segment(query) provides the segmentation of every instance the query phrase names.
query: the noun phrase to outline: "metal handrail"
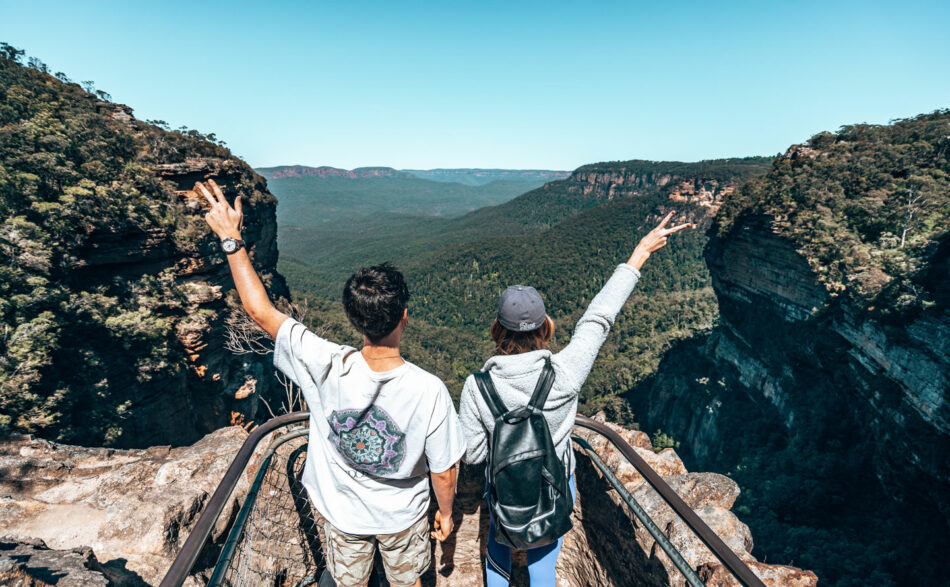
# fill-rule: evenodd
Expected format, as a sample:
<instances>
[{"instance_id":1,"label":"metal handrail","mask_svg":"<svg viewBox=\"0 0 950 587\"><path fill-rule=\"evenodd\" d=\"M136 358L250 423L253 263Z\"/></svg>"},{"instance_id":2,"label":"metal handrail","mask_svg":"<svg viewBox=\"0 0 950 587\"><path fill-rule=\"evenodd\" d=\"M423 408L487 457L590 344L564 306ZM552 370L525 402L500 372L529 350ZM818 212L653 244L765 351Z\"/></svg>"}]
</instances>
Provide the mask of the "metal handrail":
<instances>
[{"instance_id":1,"label":"metal handrail","mask_svg":"<svg viewBox=\"0 0 950 587\"><path fill-rule=\"evenodd\" d=\"M262 462L224 545L220 554L213 573L208 583L209 587L215 587L224 584L224 574L234 555L236 548L255 502L272 457L279 447L292 440L309 434L309 428L302 428L276 438L262 456Z\"/></svg>"},{"instance_id":2,"label":"metal handrail","mask_svg":"<svg viewBox=\"0 0 950 587\"><path fill-rule=\"evenodd\" d=\"M181 587L195 563L213 528L216 521L222 512L257 446L266 435L279 427L309 419L309 412L294 412L270 420L254 430L245 441L226 472L159 587ZM766 587L751 570L682 499L617 432L600 422L578 415L575 422L579 426L594 431L609 440L686 524L740 582L747 587Z\"/></svg>"},{"instance_id":3,"label":"metal handrail","mask_svg":"<svg viewBox=\"0 0 950 587\"><path fill-rule=\"evenodd\" d=\"M587 455L634 514L653 537L672 562L692 587L706 587L706 585L679 551L644 509L629 492L619 479L602 460L590 444L585 439L573 435L572 440L586 451Z\"/></svg>"},{"instance_id":4,"label":"metal handrail","mask_svg":"<svg viewBox=\"0 0 950 587\"><path fill-rule=\"evenodd\" d=\"M611 442L661 497L713 553L728 570L746 587L766 587L763 583L752 571L662 478L616 431L602 423L587 417L578 415L574 424L598 433Z\"/></svg>"},{"instance_id":5,"label":"metal handrail","mask_svg":"<svg viewBox=\"0 0 950 587\"><path fill-rule=\"evenodd\" d=\"M180 587L188 576L219 517L259 443L270 432L282 426L309 419L309 412L295 412L269 420L257 428L250 434L233 460L195 525L161 583L159 587Z\"/></svg>"}]
</instances>

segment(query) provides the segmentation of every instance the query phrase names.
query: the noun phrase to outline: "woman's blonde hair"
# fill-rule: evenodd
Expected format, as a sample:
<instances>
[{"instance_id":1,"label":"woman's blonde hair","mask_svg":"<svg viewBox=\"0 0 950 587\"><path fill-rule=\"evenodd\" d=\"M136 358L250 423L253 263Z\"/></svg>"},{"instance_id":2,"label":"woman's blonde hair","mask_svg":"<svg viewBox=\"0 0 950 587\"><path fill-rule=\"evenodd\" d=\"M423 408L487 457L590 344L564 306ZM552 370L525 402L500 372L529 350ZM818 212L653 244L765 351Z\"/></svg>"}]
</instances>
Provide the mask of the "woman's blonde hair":
<instances>
[{"instance_id":1,"label":"woman's blonde hair","mask_svg":"<svg viewBox=\"0 0 950 587\"><path fill-rule=\"evenodd\" d=\"M506 328L496 319L491 326L490 333L496 345L495 353L503 355L513 355L547 348L548 344L553 337L555 327L551 318L546 316L545 321L540 327L534 330L525 332L513 331Z\"/></svg>"}]
</instances>

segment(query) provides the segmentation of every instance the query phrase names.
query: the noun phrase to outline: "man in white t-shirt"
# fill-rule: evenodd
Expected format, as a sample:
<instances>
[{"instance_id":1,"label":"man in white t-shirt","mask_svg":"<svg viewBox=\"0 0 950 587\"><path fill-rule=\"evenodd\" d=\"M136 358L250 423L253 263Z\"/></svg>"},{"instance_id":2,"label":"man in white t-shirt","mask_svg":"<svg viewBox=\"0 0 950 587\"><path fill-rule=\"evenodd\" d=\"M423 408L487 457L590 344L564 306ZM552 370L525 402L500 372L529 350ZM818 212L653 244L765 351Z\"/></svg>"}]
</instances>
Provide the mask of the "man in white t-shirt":
<instances>
[{"instance_id":1,"label":"man in white t-shirt","mask_svg":"<svg viewBox=\"0 0 950 587\"><path fill-rule=\"evenodd\" d=\"M457 476L456 465L467 448L462 428L448 391L439 378L400 358L399 345L407 320L408 289L402 274L387 264L361 269L347 281L342 299L348 318L365 339L361 350L327 341L272 306L239 237L242 217L240 195L232 208L219 187L212 180L194 187L212 206L205 219L221 239L241 301L252 319L275 339L274 364L299 386L310 409L308 454L302 480L316 509L324 516L326 565L337 584L345 587L366 585L371 572L375 550L379 547L387 577L393 587L421 586L420 578L430 565L429 486L430 477L439 506L431 535L442 542L453 530L452 512Z\"/></svg>"}]
</instances>

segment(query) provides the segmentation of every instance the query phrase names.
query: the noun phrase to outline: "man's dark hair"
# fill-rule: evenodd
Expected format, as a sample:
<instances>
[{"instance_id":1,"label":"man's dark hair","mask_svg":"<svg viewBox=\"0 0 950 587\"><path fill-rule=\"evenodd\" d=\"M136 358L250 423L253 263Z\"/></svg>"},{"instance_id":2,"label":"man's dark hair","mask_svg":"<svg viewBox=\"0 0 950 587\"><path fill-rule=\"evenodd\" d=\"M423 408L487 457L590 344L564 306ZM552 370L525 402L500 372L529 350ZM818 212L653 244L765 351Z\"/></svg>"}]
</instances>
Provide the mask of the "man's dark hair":
<instances>
[{"instance_id":1,"label":"man's dark hair","mask_svg":"<svg viewBox=\"0 0 950 587\"><path fill-rule=\"evenodd\" d=\"M372 342L376 342L388 335L397 327L404 311L408 306L409 292L404 275L388 262L379 265L361 268L348 279L343 289L343 305L348 318L355 328Z\"/></svg>"}]
</instances>

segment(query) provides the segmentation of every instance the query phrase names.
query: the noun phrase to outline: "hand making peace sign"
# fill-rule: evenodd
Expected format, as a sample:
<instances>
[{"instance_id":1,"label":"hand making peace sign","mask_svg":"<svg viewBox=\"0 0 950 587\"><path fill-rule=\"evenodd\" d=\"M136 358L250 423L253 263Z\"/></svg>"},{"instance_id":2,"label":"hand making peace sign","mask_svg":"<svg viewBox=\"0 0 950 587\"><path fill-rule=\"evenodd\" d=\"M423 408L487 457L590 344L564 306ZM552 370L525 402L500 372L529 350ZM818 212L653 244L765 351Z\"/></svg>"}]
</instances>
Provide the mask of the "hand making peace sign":
<instances>
[{"instance_id":1,"label":"hand making peace sign","mask_svg":"<svg viewBox=\"0 0 950 587\"><path fill-rule=\"evenodd\" d=\"M671 228L665 228L676 211L670 211L656 227L643 237L635 249L628 263L639 270L650 254L660 249L666 245L669 236L686 228L695 228L696 225L692 223L686 223L675 226Z\"/></svg>"},{"instance_id":2,"label":"hand making peace sign","mask_svg":"<svg viewBox=\"0 0 950 587\"><path fill-rule=\"evenodd\" d=\"M243 218L241 196L236 197L233 207L228 203L221 189L214 180L209 179L206 183L196 182L195 191L202 195L210 205L210 209L204 217L212 229L221 239L229 238L240 239Z\"/></svg>"}]
</instances>

